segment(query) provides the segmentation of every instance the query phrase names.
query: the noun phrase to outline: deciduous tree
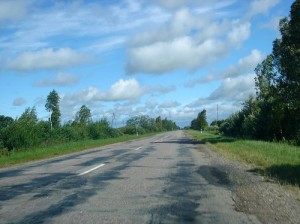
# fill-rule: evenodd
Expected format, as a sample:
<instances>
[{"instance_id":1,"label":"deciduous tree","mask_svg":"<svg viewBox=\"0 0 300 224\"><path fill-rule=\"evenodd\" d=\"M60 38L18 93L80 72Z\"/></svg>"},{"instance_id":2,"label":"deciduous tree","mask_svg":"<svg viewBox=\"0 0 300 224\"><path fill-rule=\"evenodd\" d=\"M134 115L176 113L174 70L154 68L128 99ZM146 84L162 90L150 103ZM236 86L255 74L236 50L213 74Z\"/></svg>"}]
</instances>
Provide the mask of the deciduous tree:
<instances>
[{"instance_id":1,"label":"deciduous tree","mask_svg":"<svg viewBox=\"0 0 300 224\"><path fill-rule=\"evenodd\" d=\"M45 106L46 110L50 112L51 113L50 118L51 127L56 128L60 126L60 117L61 115L59 105L60 98L58 94L55 90L52 90L47 97L47 100Z\"/></svg>"}]
</instances>

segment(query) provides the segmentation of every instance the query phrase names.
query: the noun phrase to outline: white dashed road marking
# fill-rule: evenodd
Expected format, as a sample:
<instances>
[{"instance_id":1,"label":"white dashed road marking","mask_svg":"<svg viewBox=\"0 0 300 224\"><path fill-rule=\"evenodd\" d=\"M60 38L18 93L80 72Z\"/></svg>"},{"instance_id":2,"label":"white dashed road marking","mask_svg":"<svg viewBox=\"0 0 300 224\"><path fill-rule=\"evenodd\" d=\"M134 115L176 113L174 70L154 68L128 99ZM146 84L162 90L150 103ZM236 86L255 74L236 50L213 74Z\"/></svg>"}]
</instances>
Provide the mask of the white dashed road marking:
<instances>
[{"instance_id":1,"label":"white dashed road marking","mask_svg":"<svg viewBox=\"0 0 300 224\"><path fill-rule=\"evenodd\" d=\"M89 173L105 165L106 164L101 164L93 168L79 174L77 175L81 176Z\"/></svg>"}]
</instances>

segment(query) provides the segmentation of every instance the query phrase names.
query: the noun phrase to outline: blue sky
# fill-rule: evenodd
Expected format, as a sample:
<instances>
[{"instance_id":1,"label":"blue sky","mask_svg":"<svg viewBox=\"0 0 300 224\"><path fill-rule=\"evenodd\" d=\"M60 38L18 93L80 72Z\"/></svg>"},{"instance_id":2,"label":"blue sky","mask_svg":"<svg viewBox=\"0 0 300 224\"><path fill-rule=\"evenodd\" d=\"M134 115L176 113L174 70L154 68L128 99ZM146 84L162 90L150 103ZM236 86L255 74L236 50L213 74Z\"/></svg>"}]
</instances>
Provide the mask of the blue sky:
<instances>
[{"instance_id":1,"label":"blue sky","mask_svg":"<svg viewBox=\"0 0 300 224\"><path fill-rule=\"evenodd\" d=\"M251 94L255 94L254 81L254 68L271 52L273 39L280 37L277 27L279 19L289 15L292 0L226 0L222 1L212 0L92 0L65 1L45 0L0 0L0 114L15 118L21 115L27 107L36 107L39 119L47 121L49 114L44 107L48 93L55 89L61 98L60 105L63 121L73 120L75 114L83 104L91 109L93 119L110 118L114 112L117 125L122 125L129 117L140 115L159 116L174 120L181 126L189 125L191 120L202 110L206 108L208 121L216 119L217 104L219 108L219 118L222 119L239 110L243 101Z\"/></svg>"}]
</instances>

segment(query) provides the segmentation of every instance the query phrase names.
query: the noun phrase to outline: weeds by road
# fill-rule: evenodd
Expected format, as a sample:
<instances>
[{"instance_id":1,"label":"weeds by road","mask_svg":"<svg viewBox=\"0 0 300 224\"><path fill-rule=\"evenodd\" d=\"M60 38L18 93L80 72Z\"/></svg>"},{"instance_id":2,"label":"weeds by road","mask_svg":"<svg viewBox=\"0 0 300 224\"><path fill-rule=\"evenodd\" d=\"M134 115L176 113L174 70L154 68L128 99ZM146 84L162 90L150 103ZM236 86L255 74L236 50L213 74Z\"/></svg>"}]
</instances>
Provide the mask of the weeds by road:
<instances>
[{"instance_id":1,"label":"weeds by road","mask_svg":"<svg viewBox=\"0 0 300 224\"><path fill-rule=\"evenodd\" d=\"M215 151L229 158L245 162L253 167L252 171L257 172L266 176L277 180L281 183L296 186L300 193L300 147L298 147L286 144L258 141L250 140L239 140L223 136L206 133L201 133L197 131L190 130L185 132L190 134L200 143L206 144Z\"/></svg>"}]
</instances>

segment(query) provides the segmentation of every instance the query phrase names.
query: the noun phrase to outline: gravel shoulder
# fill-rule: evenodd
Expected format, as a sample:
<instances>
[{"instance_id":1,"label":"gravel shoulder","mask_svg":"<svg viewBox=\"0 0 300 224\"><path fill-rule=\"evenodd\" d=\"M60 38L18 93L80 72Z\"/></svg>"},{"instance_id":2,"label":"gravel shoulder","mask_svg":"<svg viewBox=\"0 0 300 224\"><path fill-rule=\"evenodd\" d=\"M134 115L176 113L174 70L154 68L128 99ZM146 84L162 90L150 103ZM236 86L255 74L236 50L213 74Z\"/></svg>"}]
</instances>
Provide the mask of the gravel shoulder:
<instances>
[{"instance_id":1,"label":"gravel shoulder","mask_svg":"<svg viewBox=\"0 0 300 224\"><path fill-rule=\"evenodd\" d=\"M204 157L208 157L212 165L217 168L214 175L217 176L218 180L224 182L228 187L232 193L232 198L234 202L235 209L240 212L243 212L247 214L256 216L262 223L294 223L292 224L300 223L300 202L296 200L296 196L294 192L285 188L279 184L265 179L264 177L251 171L254 168L223 157L218 154L205 145L195 145L198 149L199 153L203 154ZM221 178L225 171L226 178Z\"/></svg>"}]
</instances>

